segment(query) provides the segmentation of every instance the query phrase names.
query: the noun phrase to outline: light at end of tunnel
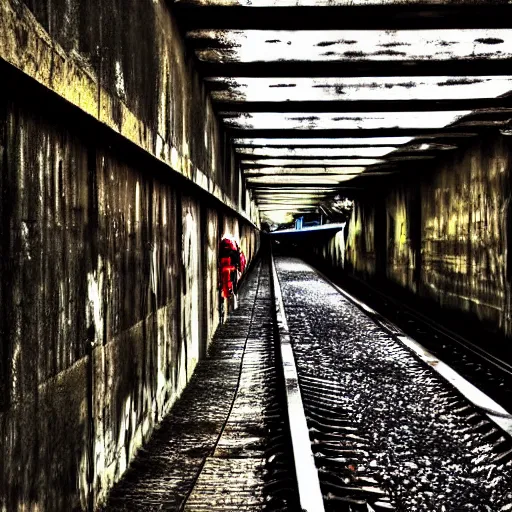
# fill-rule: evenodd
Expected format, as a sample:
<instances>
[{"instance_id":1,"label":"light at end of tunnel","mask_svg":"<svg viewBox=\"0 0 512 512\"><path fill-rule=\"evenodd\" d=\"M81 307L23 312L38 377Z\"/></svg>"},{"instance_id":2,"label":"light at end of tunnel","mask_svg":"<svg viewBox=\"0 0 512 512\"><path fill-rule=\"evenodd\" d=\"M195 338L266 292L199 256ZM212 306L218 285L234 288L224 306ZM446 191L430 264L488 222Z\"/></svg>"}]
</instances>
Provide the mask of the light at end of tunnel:
<instances>
[{"instance_id":1,"label":"light at end of tunnel","mask_svg":"<svg viewBox=\"0 0 512 512\"><path fill-rule=\"evenodd\" d=\"M285 224L289 223L293 221L293 216L291 212L287 211L273 210L275 211L266 211L262 214L263 220L271 223L278 224Z\"/></svg>"}]
</instances>

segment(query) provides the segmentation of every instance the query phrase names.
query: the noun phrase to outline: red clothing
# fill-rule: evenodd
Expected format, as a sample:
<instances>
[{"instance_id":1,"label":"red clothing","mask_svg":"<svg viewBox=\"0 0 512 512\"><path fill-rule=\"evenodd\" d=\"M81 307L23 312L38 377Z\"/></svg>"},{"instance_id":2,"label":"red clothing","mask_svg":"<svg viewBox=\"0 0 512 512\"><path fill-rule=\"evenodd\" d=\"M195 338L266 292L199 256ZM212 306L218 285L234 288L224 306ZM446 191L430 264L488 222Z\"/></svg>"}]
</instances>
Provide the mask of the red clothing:
<instances>
[{"instance_id":1,"label":"red clothing","mask_svg":"<svg viewBox=\"0 0 512 512\"><path fill-rule=\"evenodd\" d=\"M235 266L231 264L231 257L226 257L220 259L220 284L223 298L229 298L233 294L235 286L236 272L237 270Z\"/></svg>"},{"instance_id":2,"label":"red clothing","mask_svg":"<svg viewBox=\"0 0 512 512\"><path fill-rule=\"evenodd\" d=\"M237 290L238 274L241 267L240 254L240 250L236 240L230 237L224 237L219 244L219 284L223 298L228 298L234 294Z\"/></svg>"}]
</instances>

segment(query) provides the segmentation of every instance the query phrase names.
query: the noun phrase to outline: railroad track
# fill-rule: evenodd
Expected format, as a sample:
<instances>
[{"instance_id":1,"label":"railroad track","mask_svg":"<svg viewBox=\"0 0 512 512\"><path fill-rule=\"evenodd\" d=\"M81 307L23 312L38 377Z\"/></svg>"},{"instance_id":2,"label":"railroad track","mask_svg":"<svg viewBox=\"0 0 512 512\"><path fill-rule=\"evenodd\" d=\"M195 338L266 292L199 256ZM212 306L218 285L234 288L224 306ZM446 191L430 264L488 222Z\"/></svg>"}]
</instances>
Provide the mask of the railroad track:
<instances>
[{"instance_id":1,"label":"railroad track","mask_svg":"<svg viewBox=\"0 0 512 512\"><path fill-rule=\"evenodd\" d=\"M367 304L399 326L403 331L412 336L430 351L448 364L467 379L506 408L512 401L512 363L503 356L498 356L450 329L429 318L419 311L373 287L358 278L352 277L347 282L349 291Z\"/></svg>"},{"instance_id":2,"label":"railroad track","mask_svg":"<svg viewBox=\"0 0 512 512\"><path fill-rule=\"evenodd\" d=\"M306 270L287 271L284 262L280 270L273 260L271 264L279 358L283 371L288 419L300 507L308 512L334 511L367 512L403 511L449 512L453 510L512 511L512 417L503 409L383 317L318 274L316 281L308 284L312 291L302 300L299 282ZM360 330L353 334L347 328L356 309L365 314L354 322ZM314 300L336 305L322 311L315 308ZM280 279L285 282L286 294L282 290ZM390 396L395 396L396 403L390 403ZM372 352L367 354L369 338ZM340 296L335 298L333 287Z\"/></svg>"}]
</instances>

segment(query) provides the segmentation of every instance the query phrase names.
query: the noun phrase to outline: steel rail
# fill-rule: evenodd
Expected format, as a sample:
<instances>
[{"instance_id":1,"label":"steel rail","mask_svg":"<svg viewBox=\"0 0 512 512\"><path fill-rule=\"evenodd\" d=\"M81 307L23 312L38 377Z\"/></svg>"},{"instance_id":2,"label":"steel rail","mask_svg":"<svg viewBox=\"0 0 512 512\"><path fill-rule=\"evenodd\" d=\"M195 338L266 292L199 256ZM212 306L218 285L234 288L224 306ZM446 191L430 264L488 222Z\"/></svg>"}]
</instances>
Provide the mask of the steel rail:
<instances>
[{"instance_id":1,"label":"steel rail","mask_svg":"<svg viewBox=\"0 0 512 512\"><path fill-rule=\"evenodd\" d=\"M298 490L300 507L303 512L324 512L324 503L318 473L313 455L305 413L298 381L298 375L289 332L280 285L274 259L271 253L270 258L272 287L275 309L279 346L286 398L288 420L292 445L293 459Z\"/></svg>"},{"instance_id":2,"label":"steel rail","mask_svg":"<svg viewBox=\"0 0 512 512\"><path fill-rule=\"evenodd\" d=\"M512 364L499 358L470 341L464 338L450 329L427 317L427 316L405 304L370 286L359 279L355 277L353 279L362 284L374 293L381 296L385 300L404 310L412 317L416 317L417 321L423 324L432 330L453 341L461 346L465 349L491 364L512 378Z\"/></svg>"}]
</instances>

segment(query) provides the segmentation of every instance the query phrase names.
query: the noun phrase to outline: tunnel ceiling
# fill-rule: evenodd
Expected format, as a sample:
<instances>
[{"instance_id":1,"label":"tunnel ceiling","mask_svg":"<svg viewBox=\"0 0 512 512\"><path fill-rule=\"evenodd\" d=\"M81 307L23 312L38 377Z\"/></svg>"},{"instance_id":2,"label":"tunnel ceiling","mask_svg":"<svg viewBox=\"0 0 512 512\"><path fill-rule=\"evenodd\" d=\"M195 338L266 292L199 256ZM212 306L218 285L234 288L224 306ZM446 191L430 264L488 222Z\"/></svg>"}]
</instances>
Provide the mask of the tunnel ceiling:
<instances>
[{"instance_id":1,"label":"tunnel ceiling","mask_svg":"<svg viewBox=\"0 0 512 512\"><path fill-rule=\"evenodd\" d=\"M183 0L173 3L188 46L195 55L197 66L209 89L216 110L234 146L240 166L262 212L308 212L337 195L350 194L376 183L372 178L413 171L419 164L431 161L480 135L483 131L500 129L504 132L512 127L512 6L502 2L408 2L389 0Z\"/></svg>"}]
</instances>

